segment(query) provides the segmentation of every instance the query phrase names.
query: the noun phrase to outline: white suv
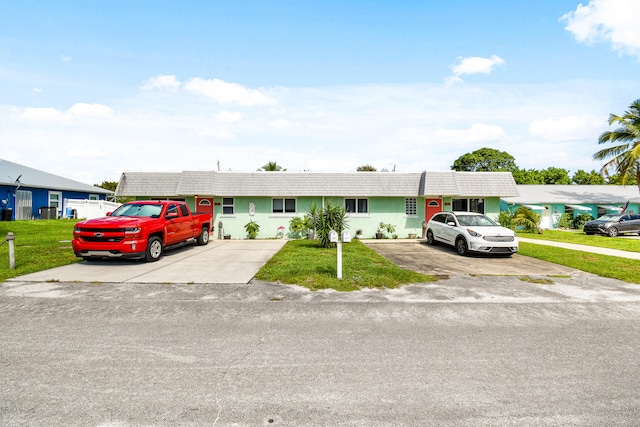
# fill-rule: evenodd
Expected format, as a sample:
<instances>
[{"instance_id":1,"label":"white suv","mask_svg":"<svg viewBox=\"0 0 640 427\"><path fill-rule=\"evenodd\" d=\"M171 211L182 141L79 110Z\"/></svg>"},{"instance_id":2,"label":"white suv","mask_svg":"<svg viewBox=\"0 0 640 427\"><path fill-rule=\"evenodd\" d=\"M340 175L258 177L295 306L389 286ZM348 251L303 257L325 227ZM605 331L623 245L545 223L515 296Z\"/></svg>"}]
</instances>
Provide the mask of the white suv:
<instances>
[{"instance_id":1,"label":"white suv","mask_svg":"<svg viewBox=\"0 0 640 427\"><path fill-rule=\"evenodd\" d=\"M427 228L427 244L432 245L440 242L454 246L460 255L466 255L470 252L510 255L518 251L518 242L514 231L503 227L494 221L482 214L470 212L441 212L434 215L428 223Z\"/></svg>"}]
</instances>

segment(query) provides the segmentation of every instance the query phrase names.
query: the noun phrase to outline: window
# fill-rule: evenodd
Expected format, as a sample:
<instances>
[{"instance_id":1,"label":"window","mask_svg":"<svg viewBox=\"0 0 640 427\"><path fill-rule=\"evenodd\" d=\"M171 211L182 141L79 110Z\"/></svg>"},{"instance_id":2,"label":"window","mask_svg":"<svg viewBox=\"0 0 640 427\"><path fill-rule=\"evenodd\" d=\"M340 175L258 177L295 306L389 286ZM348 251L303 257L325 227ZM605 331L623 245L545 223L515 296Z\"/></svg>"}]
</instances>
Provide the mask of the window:
<instances>
[{"instance_id":1,"label":"window","mask_svg":"<svg viewBox=\"0 0 640 427\"><path fill-rule=\"evenodd\" d=\"M89 194L88 199L89 200L99 200L99 196L96 194Z\"/></svg>"},{"instance_id":2,"label":"window","mask_svg":"<svg viewBox=\"0 0 640 427\"><path fill-rule=\"evenodd\" d=\"M189 213L186 205L179 205L180 210L183 217L185 217L189 216Z\"/></svg>"},{"instance_id":3,"label":"window","mask_svg":"<svg viewBox=\"0 0 640 427\"><path fill-rule=\"evenodd\" d=\"M405 201L405 214L408 216L416 216L417 214L417 199L415 198L406 198Z\"/></svg>"},{"instance_id":4,"label":"window","mask_svg":"<svg viewBox=\"0 0 640 427\"><path fill-rule=\"evenodd\" d=\"M296 199L275 199L275 197L272 201L272 213L296 213Z\"/></svg>"},{"instance_id":5,"label":"window","mask_svg":"<svg viewBox=\"0 0 640 427\"><path fill-rule=\"evenodd\" d=\"M484 199L452 199L452 211L463 211L474 212L484 214Z\"/></svg>"},{"instance_id":6,"label":"window","mask_svg":"<svg viewBox=\"0 0 640 427\"><path fill-rule=\"evenodd\" d=\"M225 214L233 215L234 213L234 199L232 198L223 198L222 201L222 213Z\"/></svg>"},{"instance_id":7,"label":"window","mask_svg":"<svg viewBox=\"0 0 640 427\"><path fill-rule=\"evenodd\" d=\"M48 206L50 207L61 208L61 204L62 194L61 192L49 192L49 201Z\"/></svg>"},{"instance_id":8,"label":"window","mask_svg":"<svg viewBox=\"0 0 640 427\"><path fill-rule=\"evenodd\" d=\"M345 209L347 213L355 213L364 214L368 213L368 199L358 199L352 198L350 199L345 199Z\"/></svg>"}]
</instances>

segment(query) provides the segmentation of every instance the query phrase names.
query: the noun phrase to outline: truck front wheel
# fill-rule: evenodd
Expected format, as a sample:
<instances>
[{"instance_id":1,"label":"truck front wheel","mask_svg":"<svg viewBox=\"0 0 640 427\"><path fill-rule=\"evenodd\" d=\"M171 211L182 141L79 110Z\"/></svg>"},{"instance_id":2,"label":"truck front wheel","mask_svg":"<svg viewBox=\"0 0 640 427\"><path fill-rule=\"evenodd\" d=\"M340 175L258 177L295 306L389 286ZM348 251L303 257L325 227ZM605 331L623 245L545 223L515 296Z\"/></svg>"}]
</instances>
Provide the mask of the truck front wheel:
<instances>
[{"instance_id":1,"label":"truck front wheel","mask_svg":"<svg viewBox=\"0 0 640 427\"><path fill-rule=\"evenodd\" d=\"M162 257L163 251L163 245L161 240L158 236L154 236L149 239L146 251L145 252L145 257L146 261L152 262L157 261Z\"/></svg>"},{"instance_id":2,"label":"truck front wheel","mask_svg":"<svg viewBox=\"0 0 640 427\"><path fill-rule=\"evenodd\" d=\"M205 245L208 243L209 239L209 232L207 226L203 227L199 236L197 239L197 244L200 245Z\"/></svg>"}]
</instances>

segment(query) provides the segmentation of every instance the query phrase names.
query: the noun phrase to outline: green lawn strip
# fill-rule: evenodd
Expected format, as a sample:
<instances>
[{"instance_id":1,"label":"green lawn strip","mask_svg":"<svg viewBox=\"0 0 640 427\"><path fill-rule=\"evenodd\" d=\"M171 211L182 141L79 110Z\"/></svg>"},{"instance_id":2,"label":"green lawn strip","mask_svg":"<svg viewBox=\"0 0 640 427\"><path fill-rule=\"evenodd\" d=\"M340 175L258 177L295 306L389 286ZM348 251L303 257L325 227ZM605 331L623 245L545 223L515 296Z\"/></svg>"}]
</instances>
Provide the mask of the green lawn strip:
<instances>
[{"instance_id":1,"label":"green lawn strip","mask_svg":"<svg viewBox=\"0 0 640 427\"><path fill-rule=\"evenodd\" d=\"M350 243L343 244L343 252L342 279L337 279L337 248L324 249L319 247L317 241L303 240L294 240L288 242L255 276L259 280L304 286L312 290L333 289L340 291L355 291L364 287L377 288L395 288L403 284L420 283L438 281L435 277L411 271L400 268L360 242L355 240Z\"/></svg>"},{"instance_id":2,"label":"green lawn strip","mask_svg":"<svg viewBox=\"0 0 640 427\"><path fill-rule=\"evenodd\" d=\"M518 237L534 239L554 241L592 246L636 252L640 252L640 240L630 238L623 236L613 238L599 235L587 235L580 231L543 230L542 234L517 232Z\"/></svg>"},{"instance_id":3,"label":"green lawn strip","mask_svg":"<svg viewBox=\"0 0 640 427\"><path fill-rule=\"evenodd\" d=\"M6 221L0 222L0 242L4 242L0 247L0 281L26 274L40 271L51 268L74 263L80 260L74 256L71 244L73 236L73 227L77 221L73 220L59 219L61 220ZM14 243L15 251L16 267L13 271L9 267L9 260L8 243L3 241L9 232L13 232L15 238Z\"/></svg>"},{"instance_id":4,"label":"green lawn strip","mask_svg":"<svg viewBox=\"0 0 640 427\"><path fill-rule=\"evenodd\" d=\"M532 243L520 242L519 250L519 254L573 268L603 277L611 278L633 283L640 283L640 261L636 260L573 250L542 245Z\"/></svg>"}]
</instances>

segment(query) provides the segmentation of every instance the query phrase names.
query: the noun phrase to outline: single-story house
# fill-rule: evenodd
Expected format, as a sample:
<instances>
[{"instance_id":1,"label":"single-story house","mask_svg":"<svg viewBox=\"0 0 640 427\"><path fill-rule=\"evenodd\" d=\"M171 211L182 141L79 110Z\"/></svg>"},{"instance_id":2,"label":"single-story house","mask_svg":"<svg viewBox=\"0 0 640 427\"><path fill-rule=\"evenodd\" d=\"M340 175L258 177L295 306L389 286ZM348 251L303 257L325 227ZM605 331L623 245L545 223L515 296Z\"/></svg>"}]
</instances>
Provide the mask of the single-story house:
<instances>
[{"instance_id":1,"label":"single-story house","mask_svg":"<svg viewBox=\"0 0 640 427\"><path fill-rule=\"evenodd\" d=\"M501 198L518 196L518 191L510 172L459 172L453 171L410 173L384 172L320 173L308 172L246 172L184 171L173 173L126 172L121 175L115 194L140 199L176 199L186 201L194 211L211 213L218 228L218 237L223 233L239 239L248 236L243 226L253 219L260 227L258 237L271 238L283 231L285 236L294 237L289 228L289 222L294 216L303 217L313 203L320 208L331 202L345 208L348 213L349 232L353 235L360 229L365 237L374 237L379 223L392 224L398 237L405 238L410 234L422 235L423 222L439 211L466 210L481 212L496 219L499 215Z\"/></svg>"},{"instance_id":2,"label":"single-story house","mask_svg":"<svg viewBox=\"0 0 640 427\"><path fill-rule=\"evenodd\" d=\"M107 196L113 194L112 191L86 184L42 171L5 160L0 159L0 209L2 213L2 220L22 220L39 218L46 219L55 219L65 215L65 200L70 199L105 200Z\"/></svg>"},{"instance_id":3,"label":"single-story house","mask_svg":"<svg viewBox=\"0 0 640 427\"><path fill-rule=\"evenodd\" d=\"M536 212L541 214L541 227L547 229L557 227L561 215L568 213L574 217L584 213L590 214L594 218L610 213L620 212L628 202L626 213L638 213L640 204L640 193L638 187L634 185L623 186L615 185L517 185L519 196L502 197L501 210L515 212L519 206L524 206Z\"/></svg>"}]
</instances>

